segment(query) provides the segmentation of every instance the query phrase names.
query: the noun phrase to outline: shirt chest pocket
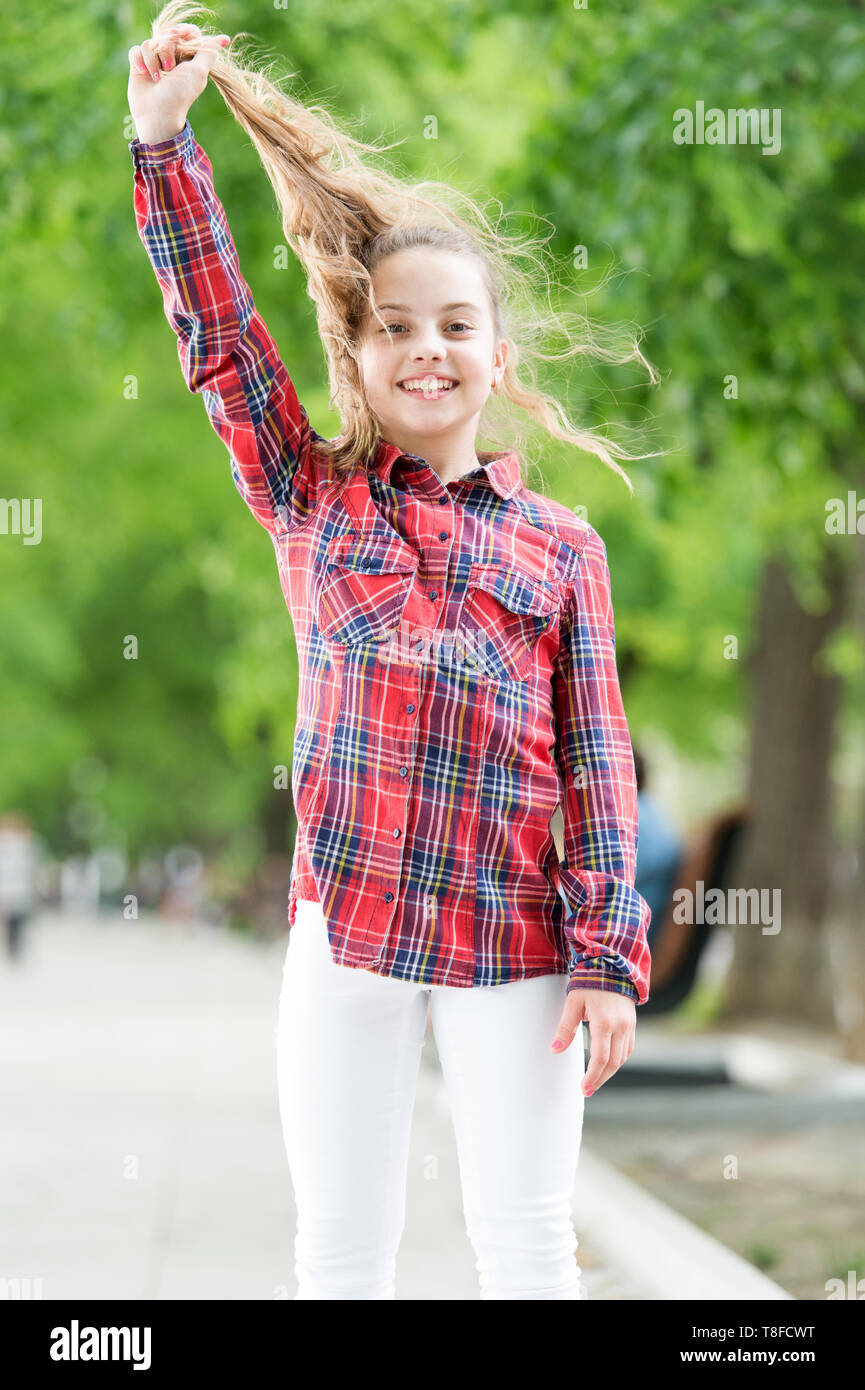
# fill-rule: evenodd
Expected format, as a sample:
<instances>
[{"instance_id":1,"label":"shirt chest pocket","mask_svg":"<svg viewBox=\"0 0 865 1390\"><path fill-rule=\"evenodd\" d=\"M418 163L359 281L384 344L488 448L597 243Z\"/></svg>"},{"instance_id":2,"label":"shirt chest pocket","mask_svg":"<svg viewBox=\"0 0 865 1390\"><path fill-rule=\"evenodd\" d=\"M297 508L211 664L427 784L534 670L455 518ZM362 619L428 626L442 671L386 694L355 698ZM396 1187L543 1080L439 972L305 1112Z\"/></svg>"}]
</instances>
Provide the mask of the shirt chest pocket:
<instances>
[{"instance_id":1,"label":"shirt chest pocket","mask_svg":"<svg viewBox=\"0 0 865 1390\"><path fill-rule=\"evenodd\" d=\"M559 609L558 593L552 584L502 563L487 564L480 562L471 566L460 618L461 634L467 661L486 676L499 681L526 680L531 670L535 648L541 636L553 626Z\"/></svg>"},{"instance_id":2,"label":"shirt chest pocket","mask_svg":"<svg viewBox=\"0 0 865 1390\"><path fill-rule=\"evenodd\" d=\"M328 564L317 600L317 624L322 636L329 640L349 645L386 641L399 625L419 562L419 555L409 544L395 534L354 535L336 537L328 549Z\"/></svg>"}]
</instances>

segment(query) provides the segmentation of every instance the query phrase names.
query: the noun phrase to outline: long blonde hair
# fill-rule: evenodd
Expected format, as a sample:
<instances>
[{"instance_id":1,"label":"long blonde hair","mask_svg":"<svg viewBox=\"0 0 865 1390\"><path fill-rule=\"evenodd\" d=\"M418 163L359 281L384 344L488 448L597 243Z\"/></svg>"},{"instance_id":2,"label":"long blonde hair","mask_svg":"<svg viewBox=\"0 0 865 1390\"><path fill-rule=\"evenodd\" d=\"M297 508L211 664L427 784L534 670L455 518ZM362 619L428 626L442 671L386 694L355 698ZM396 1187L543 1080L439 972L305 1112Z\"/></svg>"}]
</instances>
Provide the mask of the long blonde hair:
<instances>
[{"instance_id":1,"label":"long blonde hair","mask_svg":"<svg viewBox=\"0 0 865 1390\"><path fill-rule=\"evenodd\" d=\"M617 459L631 461L657 455L628 453L612 440L571 423L561 402L538 386L538 364L583 355L615 364L639 361L654 384L660 379L629 328L624 347L601 346L598 328L583 315L563 314L550 306L550 275L542 248L545 238L507 235L499 230L503 211L494 222L474 198L436 180L408 183L369 160L393 146L373 146L345 132L323 107L302 105L241 50L239 33L217 58L209 78L254 144L274 189L287 242L304 267L328 364L330 403L344 427L337 437L316 444L341 477L366 460L382 435L363 388L359 346L360 329L369 308L383 325L374 303L371 274L387 254L410 247L435 247L475 257L489 295L496 337L509 343L505 368L484 407L481 433L493 442L524 457L526 416L553 436L599 457L634 489ZM198 21L212 11L187 0L170 0L153 21L152 38L179 24L197 24L204 37L221 31ZM177 44L177 60L193 56L198 42L192 37ZM568 345L556 354L542 345L559 332ZM541 307L538 283L542 283L547 307ZM506 402L524 413L515 419Z\"/></svg>"}]
</instances>

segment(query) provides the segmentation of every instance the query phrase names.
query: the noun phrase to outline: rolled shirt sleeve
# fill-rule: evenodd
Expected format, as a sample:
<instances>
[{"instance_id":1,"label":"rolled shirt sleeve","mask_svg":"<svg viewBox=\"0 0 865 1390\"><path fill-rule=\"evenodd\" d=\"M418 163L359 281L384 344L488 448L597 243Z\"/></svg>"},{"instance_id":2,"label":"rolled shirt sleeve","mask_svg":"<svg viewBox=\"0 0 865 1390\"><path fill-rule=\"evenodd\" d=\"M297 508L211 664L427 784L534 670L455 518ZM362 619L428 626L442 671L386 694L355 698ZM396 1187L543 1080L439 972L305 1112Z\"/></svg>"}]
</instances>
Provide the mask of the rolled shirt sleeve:
<instances>
[{"instance_id":1,"label":"rolled shirt sleeve","mask_svg":"<svg viewBox=\"0 0 865 1390\"><path fill-rule=\"evenodd\" d=\"M128 142L134 171L134 207L138 232L162 292L165 315L177 338L178 353L186 387L202 396L212 426L229 451L234 484L258 521L272 534L277 527L303 521L314 507L316 479L313 443L316 438L276 344L255 305L250 288L241 273L225 210L215 192L212 166L188 122L176 136L158 143Z\"/></svg>"},{"instance_id":2,"label":"rolled shirt sleeve","mask_svg":"<svg viewBox=\"0 0 865 1390\"><path fill-rule=\"evenodd\" d=\"M564 860L558 866L558 887L568 912L564 929L570 950L568 989L597 988L625 994L641 1004L649 998L650 954L647 935L652 910L635 888L638 823L637 791L633 752L618 679L610 575L604 541L591 527L560 628L560 646L553 674L553 695L557 734L557 756L563 781Z\"/></svg>"}]
</instances>

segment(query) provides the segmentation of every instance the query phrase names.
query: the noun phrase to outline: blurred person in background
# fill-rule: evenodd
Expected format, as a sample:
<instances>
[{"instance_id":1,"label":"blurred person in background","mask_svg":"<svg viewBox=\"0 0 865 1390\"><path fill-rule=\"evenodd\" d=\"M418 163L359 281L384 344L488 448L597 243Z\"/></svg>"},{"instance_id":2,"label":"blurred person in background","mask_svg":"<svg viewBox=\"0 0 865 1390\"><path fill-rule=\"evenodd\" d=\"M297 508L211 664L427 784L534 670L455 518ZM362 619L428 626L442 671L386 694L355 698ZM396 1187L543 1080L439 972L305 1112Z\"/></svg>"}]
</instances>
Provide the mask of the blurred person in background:
<instances>
[{"instance_id":1,"label":"blurred person in background","mask_svg":"<svg viewBox=\"0 0 865 1390\"><path fill-rule=\"evenodd\" d=\"M0 817L0 912L4 922L8 956L15 958L21 955L24 928L35 907L36 897L36 871L38 855L36 840L29 817L21 813L9 812Z\"/></svg>"},{"instance_id":2,"label":"blurred person in background","mask_svg":"<svg viewBox=\"0 0 865 1390\"><path fill-rule=\"evenodd\" d=\"M683 839L661 804L646 788L646 759L635 747L634 758L638 792L638 822L639 828L635 885L638 892L651 905L652 915L647 934L650 950L654 950L656 936L666 916L675 884L676 874L684 849Z\"/></svg>"}]
</instances>

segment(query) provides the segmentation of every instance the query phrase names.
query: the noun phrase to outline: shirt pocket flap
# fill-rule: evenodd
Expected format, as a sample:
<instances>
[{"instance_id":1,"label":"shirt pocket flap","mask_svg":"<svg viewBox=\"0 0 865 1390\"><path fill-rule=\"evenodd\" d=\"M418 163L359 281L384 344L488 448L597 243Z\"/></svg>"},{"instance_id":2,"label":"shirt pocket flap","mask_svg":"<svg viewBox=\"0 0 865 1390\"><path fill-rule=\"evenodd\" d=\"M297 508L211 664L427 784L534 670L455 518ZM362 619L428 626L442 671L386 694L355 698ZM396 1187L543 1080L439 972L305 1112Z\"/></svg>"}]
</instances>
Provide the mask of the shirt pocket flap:
<instances>
[{"instance_id":1,"label":"shirt pocket flap","mask_svg":"<svg viewBox=\"0 0 865 1390\"><path fill-rule=\"evenodd\" d=\"M418 567L420 557L418 552L394 532L392 535L383 533L363 534L352 533L334 538L328 546L328 563L344 570L356 571L362 574L414 573Z\"/></svg>"},{"instance_id":2,"label":"shirt pocket flap","mask_svg":"<svg viewBox=\"0 0 865 1390\"><path fill-rule=\"evenodd\" d=\"M513 613L534 616L546 616L555 612L559 606L559 598L555 587L550 583L500 563L488 564L479 561L471 566L468 581L468 589L480 589L490 594L504 607Z\"/></svg>"}]
</instances>

